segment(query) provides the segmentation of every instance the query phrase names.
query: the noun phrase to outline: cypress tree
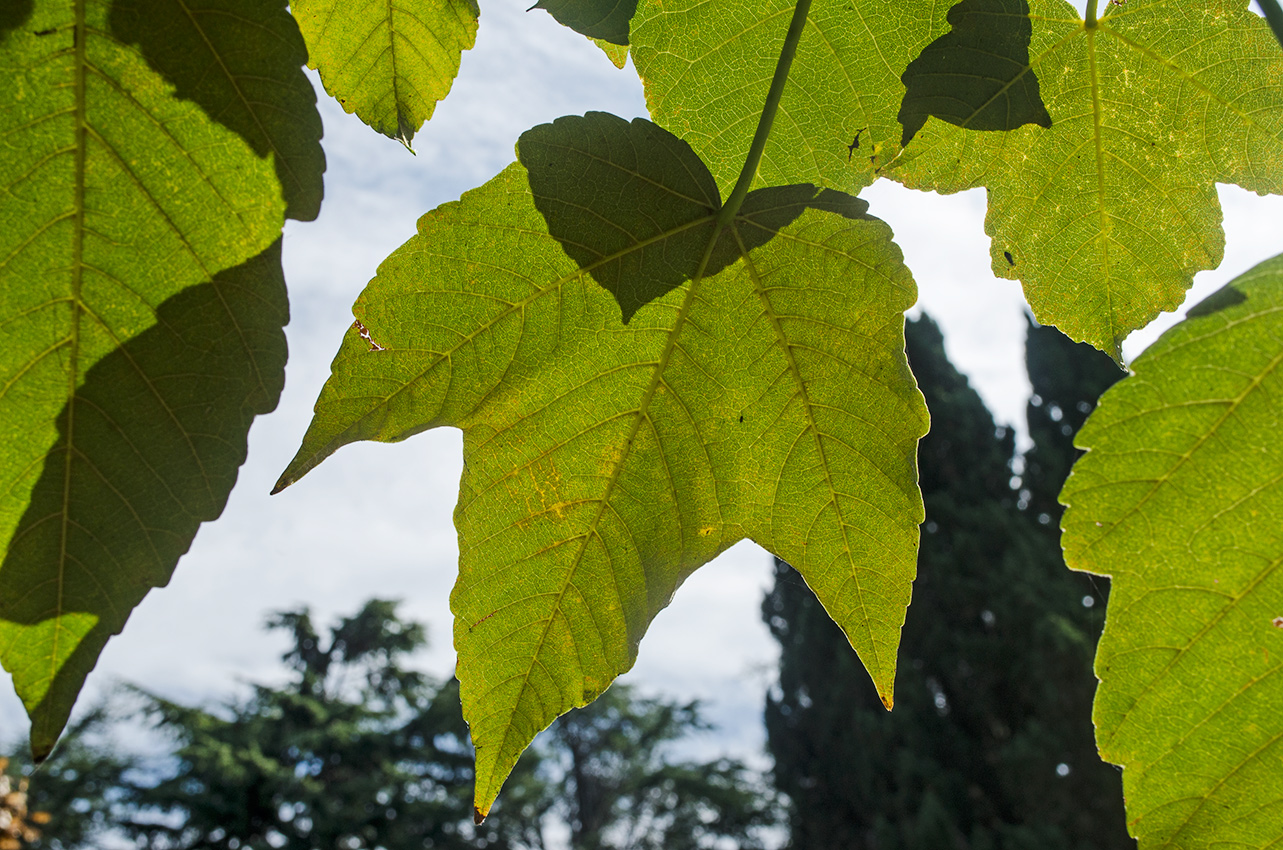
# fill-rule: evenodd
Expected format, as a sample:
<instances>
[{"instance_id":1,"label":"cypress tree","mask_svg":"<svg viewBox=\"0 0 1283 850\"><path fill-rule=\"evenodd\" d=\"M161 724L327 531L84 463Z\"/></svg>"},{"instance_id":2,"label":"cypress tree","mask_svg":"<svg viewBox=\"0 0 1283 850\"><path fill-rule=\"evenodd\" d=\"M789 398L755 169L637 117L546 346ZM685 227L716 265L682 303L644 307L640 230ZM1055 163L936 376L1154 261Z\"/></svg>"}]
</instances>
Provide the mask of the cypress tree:
<instances>
[{"instance_id":1,"label":"cypress tree","mask_svg":"<svg viewBox=\"0 0 1283 850\"><path fill-rule=\"evenodd\" d=\"M926 317L907 326L909 359L932 412L932 429L920 446L920 479L927 508L916 582L901 642L894 712L884 710L853 651L791 566L777 562L775 586L763 603L763 616L782 649L778 686L767 696L766 723L777 787L791 798L791 846L797 850L862 847L883 850L1035 850L1104 850L1135 846L1125 832L1119 774L1097 757L1089 714L1096 683L1090 666L1104 608L1084 605L1083 577L1065 570L1055 535L1037 517L1054 509L1042 500L1059 489L1053 478L1071 463L1073 448L1060 428L1037 428L1027 483L1012 476L1014 436L996 426L977 394L948 362L938 328ZM1034 332L1029 357L1036 390L1047 393L1030 409L1075 427L1081 402L1092 403L1100 388L1079 376L1098 374L1078 363L1085 354ZM1052 417L1049 402L1061 409L1061 420ZM1063 356L1073 370L1054 364Z\"/></svg>"}]
</instances>

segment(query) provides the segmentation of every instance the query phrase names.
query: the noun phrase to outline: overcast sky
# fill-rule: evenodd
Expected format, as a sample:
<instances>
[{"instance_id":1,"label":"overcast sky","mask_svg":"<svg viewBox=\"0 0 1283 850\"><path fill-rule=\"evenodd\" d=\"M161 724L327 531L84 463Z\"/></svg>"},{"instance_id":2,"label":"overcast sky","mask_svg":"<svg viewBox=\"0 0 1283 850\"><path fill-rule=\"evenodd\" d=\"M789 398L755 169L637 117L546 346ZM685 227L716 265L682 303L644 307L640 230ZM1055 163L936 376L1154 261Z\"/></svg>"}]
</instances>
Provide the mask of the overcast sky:
<instances>
[{"instance_id":1,"label":"overcast sky","mask_svg":"<svg viewBox=\"0 0 1283 850\"><path fill-rule=\"evenodd\" d=\"M90 700L112 681L129 680L175 700L194 702L226 695L243 682L279 680L284 637L268 637L259 628L267 612L309 604L324 623L374 596L405 599L404 613L428 623L432 647L419 663L442 677L453 671L448 595L456 573L457 545L451 521L461 467L460 432L443 428L395 445L364 443L346 447L280 496L266 495L297 447L341 336L352 320L350 306L385 256L413 234L420 214L487 180L514 158L514 144L521 131L562 115L602 109L629 118L645 114L641 87L631 67L620 72L590 43L519 3L499 0L485 5L476 49L466 53L453 91L415 140L416 157L365 127L320 92L328 164L325 204L319 221L286 227L285 259L292 314L286 389L277 412L254 423L248 460L221 520L203 527L168 588L153 591L104 653L84 696ZM983 224L985 197L980 190L947 197L912 192L883 180L863 193L873 213L889 221L919 285L922 307L943 325L948 353L1003 422L1020 426L1028 389L1023 369L1024 308L1017 283L992 278ZM751 543L742 543L696 573L650 628L635 668L625 678L651 692L703 700L723 732L710 747L752 759L762 750L761 707L778 651L759 620L759 606L770 577L769 555ZM1282 248L1283 201L1221 186L1228 243L1222 269L1199 275L1191 303ZM25 718L6 674L0 680L0 739L26 733ZM1167 315L1123 347L1128 358L1176 319Z\"/></svg>"}]
</instances>

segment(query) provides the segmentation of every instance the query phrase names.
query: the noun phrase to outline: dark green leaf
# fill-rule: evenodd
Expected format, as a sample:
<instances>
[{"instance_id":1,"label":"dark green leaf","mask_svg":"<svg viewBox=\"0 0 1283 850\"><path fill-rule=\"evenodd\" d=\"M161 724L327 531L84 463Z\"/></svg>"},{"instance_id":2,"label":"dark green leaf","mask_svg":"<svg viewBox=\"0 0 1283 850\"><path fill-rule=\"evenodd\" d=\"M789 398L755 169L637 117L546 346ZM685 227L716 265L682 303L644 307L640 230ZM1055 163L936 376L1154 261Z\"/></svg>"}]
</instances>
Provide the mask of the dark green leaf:
<instances>
[{"instance_id":1,"label":"dark green leaf","mask_svg":"<svg viewBox=\"0 0 1283 850\"><path fill-rule=\"evenodd\" d=\"M201 522L219 515L244 456L246 434L254 414L273 408L282 383L286 312L279 244L283 215L314 216L321 189L320 122L302 68L302 41L283 4L244 0L95 4L40 0L26 25L7 34L0 60L0 135L5 145L0 174L0 321L6 332L0 367L0 656L32 718L32 748L41 756L51 748L97 655L149 588L166 583Z\"/></svg>"},{"instance_id":2,"label":"dark green leaf","mask_svg":"<svg viewBox=\"0 0 1283 850\"><path fill-rule=\"evenodd\" d=\"M602 40L615 45L627 45L629 41L629 25L637 6L637 0L540 0L532 8L545 9L560 23L588 37Z\"/></svg>"}]
</instances>

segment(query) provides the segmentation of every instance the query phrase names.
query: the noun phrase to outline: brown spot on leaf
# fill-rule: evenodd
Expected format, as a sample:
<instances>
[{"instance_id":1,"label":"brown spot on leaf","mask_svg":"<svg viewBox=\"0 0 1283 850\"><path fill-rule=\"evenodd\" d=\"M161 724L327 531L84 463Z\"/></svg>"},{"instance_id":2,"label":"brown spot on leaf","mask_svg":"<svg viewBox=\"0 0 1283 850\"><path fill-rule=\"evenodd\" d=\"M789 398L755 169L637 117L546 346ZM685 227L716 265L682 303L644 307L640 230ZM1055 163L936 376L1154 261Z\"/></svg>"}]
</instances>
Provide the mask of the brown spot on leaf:
<instances>
[{"instance_id":1,"label":"brown spot on leaf","mask_svg":"<svg viewBox=\"0 0 1283 850\"><path fill-rule=\"evenodd\" d=\"M386 349L373 340L369 330L358 320L354 320L353 329L357 330L362 339L366 341L370 347L368 351L382 351Z\"/></svg>"}]
</instances>

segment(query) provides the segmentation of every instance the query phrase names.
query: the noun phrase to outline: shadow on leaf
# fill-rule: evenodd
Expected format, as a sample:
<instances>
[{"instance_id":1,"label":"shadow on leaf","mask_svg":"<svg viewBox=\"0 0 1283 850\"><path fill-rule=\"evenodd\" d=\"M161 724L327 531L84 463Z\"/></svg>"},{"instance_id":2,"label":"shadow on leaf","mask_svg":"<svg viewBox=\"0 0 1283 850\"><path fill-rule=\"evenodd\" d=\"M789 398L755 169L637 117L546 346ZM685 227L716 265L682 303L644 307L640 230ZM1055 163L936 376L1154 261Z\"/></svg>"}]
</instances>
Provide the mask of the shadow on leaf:
<instances>
[{"instance_id":1,"label":"shadow on leaf","mask_svg":"<svg viewBox=\"0 0 1283 850\"><path fill-rule=\"evenodd\" d=\"M243 137L259 157L272 156L287 206L286 215L297 220L315 220L322 200L325 160L320 145L322 127L314 92L302 69L308 55L302 37L283 0L197 0L185 4L169 0L117 0L111 7L109 25L114 38L137 46L151 67L174 86L176 96L196 103L210 118Z\"/></svg>"},{"instance_id":2,"label":"shadow on leaf","mask_svg":"<svg viewBox=\"0 0 1283 850\"><path fill-rule=\"evenodd\" d=\"M1186 318L1196 318L1211 315L1222 310L1244 303L1247 299L1247 295L1231 284L1223 287L1187 310Z\"/></svg>"},{"instance_id":3,"label":"shadow on leaf","mask_svg":"<svg viewBox=\"0 0 1283 850\"><path fill-rule=\"evenodd\" d=\"M0 5L0 42L8 32L19 27L28 20L34 10L34 0L8 0Z\"/></svg>"},{"instance_id":4,"label":"shadow on leaf","mask_svg":"<svg viewBox=\"0 0 1283 850\"><path fill-rule=\"evenodd\" d=\"M248 430L256 415L274 410L284 383L288 311L279 240L260 255L164 301L157 311L157 323L95 364L58 418L59 440L50 450L0 570L6 595L0 606L0 639L5 665L31 709L33 751L38 760L48 754L65 724L77 694L109 637L120 632L130 613L152 587L167 585L178 559L186 553L201 523L216 518L222 511L246 455Z\"/></svg>"},{"instance_id":5,"label":"shadow on leaf","mask_svg":"<svg viewBox=\"0 0 1283 850\"><path fill-rule=\"evenodd\" d=\"M963 0L948 11L947 19L953 30L930 43L907 67L901 78L907 89L897 117L903 128L901 144L906 146L931 116L968 129L986 131L1008 131L1030 123L1049 128L1052 122L1040 95L1038 80L1030 65L1028 49L1033 32L1027 0Z\"/></svg>"},{"instance_id":6,"label":"shadow on leaf","mask_svg":"<svg viewBox=\"0 0 1283 850\"><path fill-rule=\"evenodd\" d=\"M535 205L568 255L619 302L624 323L628 323L637 310L695 277L704 263L703 276L710 277L741 258L743 251L760 247L809 208L823 209L853 218L866 218L866 203L845 194L805 184L760 189L749 193L734 222L738 240L728 233L716 234L716 220L721 204L714 178L687 143L646 119L628 121L607 113L589 113L583 117L569 116L524 132L518 144L520 162L526 169Z\"/></svg>"}]
</instances>

